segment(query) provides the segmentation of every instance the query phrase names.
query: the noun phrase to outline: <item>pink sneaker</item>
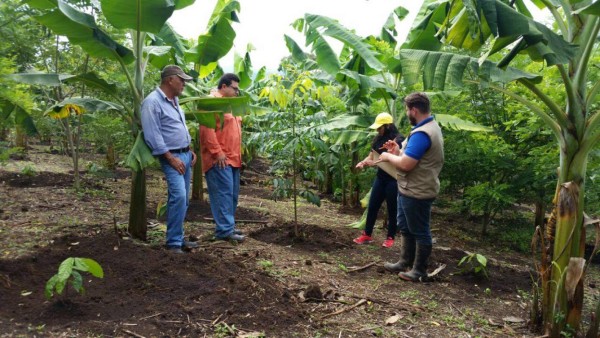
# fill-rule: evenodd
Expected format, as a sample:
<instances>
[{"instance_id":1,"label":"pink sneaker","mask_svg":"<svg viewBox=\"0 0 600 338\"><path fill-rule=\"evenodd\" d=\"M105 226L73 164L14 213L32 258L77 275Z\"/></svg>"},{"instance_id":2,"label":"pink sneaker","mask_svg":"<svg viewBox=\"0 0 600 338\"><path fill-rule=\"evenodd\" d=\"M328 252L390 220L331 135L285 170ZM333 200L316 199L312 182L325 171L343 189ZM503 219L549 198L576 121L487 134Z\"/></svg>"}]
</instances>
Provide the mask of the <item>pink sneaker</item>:
<instances>
[{"instance_id":1,"label":"pink sneaker","mask_svg":"<svg viewBox=\"0 0 600 338\"><path fill-rule=\"evenodd\" d=\"M372 242L372 237L365 234L367 233L363 231L362 235L359 237L354 239L353 242L354 242L358 244L367 244Z\"/></svg>"},{"instance_id":2,"label":"pink sneaker","mask_svg":"<svg viewBox=\"0 0 600 338\"><path fill-rule=\"evenodd\" d=\"M391 237L387 237L387 239L382 243L382 247L388 248L393 246L394 242L394 239Z\"/></svg>"}]
</instances>

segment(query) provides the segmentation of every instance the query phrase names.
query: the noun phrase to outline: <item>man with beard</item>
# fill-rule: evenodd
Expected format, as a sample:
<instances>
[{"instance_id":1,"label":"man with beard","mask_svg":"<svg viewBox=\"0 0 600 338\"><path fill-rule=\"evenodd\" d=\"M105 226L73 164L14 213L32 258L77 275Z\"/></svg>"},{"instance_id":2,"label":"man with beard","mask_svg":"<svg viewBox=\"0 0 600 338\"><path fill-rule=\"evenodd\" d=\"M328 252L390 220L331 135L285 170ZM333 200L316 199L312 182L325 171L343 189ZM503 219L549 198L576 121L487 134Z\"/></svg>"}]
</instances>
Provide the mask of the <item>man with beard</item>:
<instances>
[{"instance_id":1,"label":"man with beard","mask_svg":"<svg viewBox=\"0 0 600 338\"><path fill-rule=\"evenodd\" d=\"M193 78L185 74L181 68L175 65L168 65L161 71L161 84L143 100L141 110L141 120L144 133L144 138L153 155L158 157L167 182L168 190L166 245L168 250L175 253L183 253L182 248L189 249L198 247L197 242L184 241L184 234L183 225L189 202L191 172L196 160L196 155L190 149L191 137L186 126L184 113L179 104L178 98L182 93L186 82Z\"/></svg>"},{"instance_id":2,"label":"man with beard","mask_svg":"<svg viewBox=\"0 0 600 338\"><path fill-rule=\"evenodd\" d=\"M432 203L437 196L440 188L439 175L444 162L443 139L441 129L431 114L429 98L423 93L412 93L404 99L407 117L413 127L409 135L403 143L401 148L393 141L389 141L383 146L388 150L380 155L379 162L390 162L397 170L398 196L397 200L398 208L398 215L397 224L402 236L401 258L397 263L385 263L385 268L390 271L398 272L401 279L418 282L427 276L428 260L432 250L432 240L430 228L430 217Z\"/></svg>"}]
</instances>

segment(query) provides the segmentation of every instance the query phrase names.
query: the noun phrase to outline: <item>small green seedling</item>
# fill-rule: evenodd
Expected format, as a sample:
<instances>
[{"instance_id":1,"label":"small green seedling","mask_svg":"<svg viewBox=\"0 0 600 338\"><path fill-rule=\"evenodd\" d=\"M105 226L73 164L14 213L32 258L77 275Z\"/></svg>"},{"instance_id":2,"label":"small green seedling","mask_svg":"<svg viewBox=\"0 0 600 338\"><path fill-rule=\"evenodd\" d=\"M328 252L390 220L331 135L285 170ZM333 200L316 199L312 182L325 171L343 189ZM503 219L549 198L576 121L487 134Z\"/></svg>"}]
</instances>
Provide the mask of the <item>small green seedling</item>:
<instances>
[{"instance_id":1,"label":"small green seedling","mask_svg":"<svg viewBox=\"0 0 600 338\"><path fill-rule=\"evenodd\" d=\"M83 279L79 271L88 272L94 276L102 279L104 275L102 267L93 259L87 258L69 257L61 263L58 269L58 273L51 277L46 284L45 289L45 295L48 300L53 297L55 292L58 294L62 294L68 281L71 285L78 293L84 293Z\"/></svg>"},{"instance_id":2,"label":"small green seedling","mask_svg":"<svg viewBox=\"0 0 600 338\"><path fill-rule=\"evenodd\" d=\"M21 170L21 174L26 175L24 176L32 177L36 175L37 173L37 172L34 166L28 164Z\"/></svg>"},{"instance_id":3,"label":"small green seedling","mask_svg":"<svg viewBox=\"0 0 600 338\"><path fill-rule=\"evenodd\" d=\"M465 256L459 261L458 266L461 267L461 273L471 273L478 276L483 274L488 279L487 266L487 258L481 254L473 253L470 254Z\"/></svg>"}]
</instances>

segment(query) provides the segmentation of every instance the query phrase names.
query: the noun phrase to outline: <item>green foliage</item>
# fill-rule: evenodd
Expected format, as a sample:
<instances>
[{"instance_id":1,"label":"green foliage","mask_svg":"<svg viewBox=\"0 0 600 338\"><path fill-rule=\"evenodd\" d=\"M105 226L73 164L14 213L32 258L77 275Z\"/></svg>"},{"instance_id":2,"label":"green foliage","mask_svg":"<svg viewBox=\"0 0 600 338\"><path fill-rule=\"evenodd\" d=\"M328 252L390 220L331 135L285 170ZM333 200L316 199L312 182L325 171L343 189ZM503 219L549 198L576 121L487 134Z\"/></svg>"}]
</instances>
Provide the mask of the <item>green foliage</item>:
<instances>
[{"instance_id":1,"label":"green foliage","mask_svg":"<svg viewBox=\"0 0 600 338\"><path fill-rule=\"evenodd\" d=\"M262 260L262 259L258 261L259 266L264 269L267 270L272 268L274 264L273 263L272 261L268 260Z\"/></svg>"},{"instance_id":2,"label":"green foliage","mask_svg":"<svg viewBox=\"0 0 600 338\"><path fill-rule=\"evenodd\" d=\"M476 276L485 276L485 278L488 278L487 265L487 258L480 254L476 253L472 253L463 257L458 263L458 267L461 267L461 273L470 273Z\"/></svg>"},{"instance_id":3,"label":"green foliage","mask_svg":"<svg viewBox=\"0 0 600 338\"><path fill-rule=\"evenodd\" d=\"M22 174L26 176L31 177L36 176L37 172L34 166L32 165L27 164L21 171L21 175Z\"/></svg>"},{"instance_id":4,"label":"green foliage","mask_svg":"<svg viewBox=\"0 0 600 338\"><path fill-rule=\"evenodd\" d=\"M506 224L502 224L497 227L493 236L489 236L491 241L493 237L493 242L498 245L498 246L507 250L513 250L524 253L530 253L531 249L531 240L533 236L535 228L531 225L531 219L517 223L510 223L509 221L505 221Z\"/></svg>"},{"instance_id":5,"label":"green foliage","mask_svg":"<svg viewBox=\"0 0 600 338\"><path fill-rule=\"evenodd\" d=\"M509 192L511 188L509 184L503 183L494 185L492 182L483 182L467 188L465 191L465 200L469 208L471 213L480 213L492 216L501 211L511 206L514 201L514 197Z\"/></svg>"},{"instance_id":6,"label":"green foliage","mask_svg":"<svg viewBox=\"0 0 600 338\"><path fill-rule=\"evenodd\" d=\"M229 325L224 322L218 322L214 327L214 331L215 337L222 338L233 336L236 336L236 332L237 330L234 325Z\"/></svg>"},{"instance_id":7,"label":"green foliage","mask_svg":"<svg viewBox=\"0 0 600 338\"><path fill-rule=\"evenodd\" d=\"M0 141L0 166L2 166L6 164L12 154L18 153L22 150L21 149L17 147L10 147L8 143L9 142L4 142Z\"/></svg>"},{"instance_id":8,"label":"green foliage","mask_svg":"<svg viewBox=\"0 0 600 338\"><path fill-rule=\"evenodd\" d=\"M104 273L102 268L94 259L87 258L69 257L61 263L58 269L58 273L51 277L47 282L45 288L45 295L48 300L53 297L55 291L58 295L62 294L69 282L75 291L82 293L84 292L83 279L80 272L87 272L98 278L104 278Z\"/></svg>"}]
</instances>

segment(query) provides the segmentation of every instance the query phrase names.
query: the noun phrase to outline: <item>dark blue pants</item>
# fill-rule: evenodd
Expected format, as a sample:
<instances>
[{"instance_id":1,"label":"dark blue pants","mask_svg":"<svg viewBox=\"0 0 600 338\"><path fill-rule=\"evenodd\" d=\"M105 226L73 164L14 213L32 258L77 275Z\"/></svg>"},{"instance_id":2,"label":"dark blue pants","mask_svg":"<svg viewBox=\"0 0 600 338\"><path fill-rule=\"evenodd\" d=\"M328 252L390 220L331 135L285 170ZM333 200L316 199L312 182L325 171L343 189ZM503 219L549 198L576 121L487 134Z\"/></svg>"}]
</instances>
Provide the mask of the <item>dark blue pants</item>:
<instances>
[{"instance_id":1,"label":"dark blue pants","mask_svg":"<svg viewBox=\"0 0 600 338\"><path fill-rule=\"evenodd\" d=\"M397 198L398 192L396 180L382 179L376 176L375 180L372 187L368 207L365 231L367 235L371 236L377 217L380 208L384 200L386 200L388 216L388 231L387 236L390 237L395 238L397 217Z\"/></svg>"},{"instance_id":2,"label":"dark blue pants","mask_svg":"<svg viewBox=\"0 0 600 338\"><path fill-rule=\"evenodd\" d=\"M417 244L422 245L432 245L432 240L430 226L430 221L431 209L434 199L426 199L422 200L404 196L398 192L398 226L400 231L403 236L411 237L415 239Z\"/></svg>"}]
</instances>

